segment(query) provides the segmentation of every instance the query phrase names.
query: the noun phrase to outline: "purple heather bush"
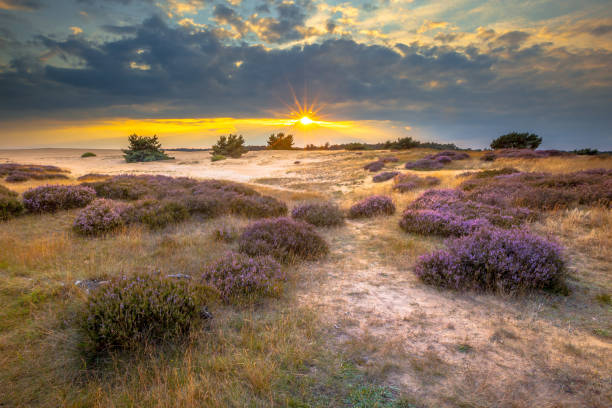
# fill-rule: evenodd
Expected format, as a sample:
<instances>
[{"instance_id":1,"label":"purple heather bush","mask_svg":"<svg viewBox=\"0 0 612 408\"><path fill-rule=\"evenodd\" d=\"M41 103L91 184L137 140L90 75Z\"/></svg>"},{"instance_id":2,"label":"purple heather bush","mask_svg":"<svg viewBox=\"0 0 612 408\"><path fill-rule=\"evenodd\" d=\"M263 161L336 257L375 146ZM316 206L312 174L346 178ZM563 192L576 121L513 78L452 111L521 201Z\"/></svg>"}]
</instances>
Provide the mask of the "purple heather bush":
<instances>
[{"instance_id":1,"label":"purple heather bush","mask_svg":"<svg viewBox=\"0 0 612 408\"><path fill-rule=\"evenodd\" d=\"M170 341L187 334L198 321L209 316L205 308L208 297L196 291L185 282L147 276L125 277L112 280L109 285L101 286L89 296L80 326L85 336L85 351L96 353L118 348L133 349L146 344Z\"/></svg>"},{"instance_id":2,"label":"purple heather bush","mask_svg":"<svg viewBox=\"0 0 612 408\"><path fill-rule=\"evenodd\" d=\"M84 186L74 185L46 185L27 190L23 195L23 202L25 207L31 212L54 212L58 210L78 208L84 207L94 200L96 193L92 188Z\"/></svg>"},{"instance_id":3,"label":"purple heather bush","mask_svg":"<svg viewBox=\"0 0 612 408\"><path fill-rule=\"evenodd\" d=\"M321 227L342 225L344 222L344 215L341 209L334 202L307 202L296 205L292 210L291 214L292 218L304 221L315 226L323 226Z\"/></svg>"},{"instance_id":4,"label":"purple heather bush","mask_svg":"<svg viewBox=\"0 0 612 408\"><path fill-rule=\"evenodd\" d=\"M427 158L430 159L435 160L440 158L444 158L443 161L448 163L447 159L450 159L450 161L467 159L470 157L467 153L463 152L451 151L443 151L436 154L428 156Z\"/></svg>"},{"instance_id":5,"label":"purple heather bush","mask_svg":"<svg viewBox=\"0 0 612 408\"><path fill-rule=\"evenodd\" d=\"M543 150L521 149L497 149L493 151L485 153L481 158L481 160L486 161L493 161L499 158L511 158L532 159L571 155L571 153L561 151L557 150Z\"/></svg>"},{"instance_id":6,"label":"purple heather bush","mask_svg":"<svg viewBox=\"0 0 612 408\"><path fill-rule=\"evenodd\" d=\"M26 165L14 163L5 163L0 165L0 178L6 177L5 181L14 183L26 181L32 179L40 180L47 179L67 179L68 177L64 174L61 174L67 172L55 166L31 165Z\"/></svg>"},{"instance_id":7,"label":"purple heather bush","mask_svg":"<svg viewBox=\"0 0 612 408\"><path fill-rule=\"evenodd\" d=\"M404 173L397 175L394 179L394 185L393 189L401 193L412 191L419 188L427 187L431 187L439 184L440 180L435 177L420 177L414 174Z\"/></svg>"},{"instance_id":8,"label":"purple heather bush","mask_svg":"<svg viewBox=\"0 0 612 408\"><path fill-rule=\"evenodd\" d=\"M365 170L369 170L371 172L375 172L379 171L385 166L385 162L380 160L366 164L364 167Z\"/></svg>"},{"instance_id":9,"label":"purple heather bush","mask_svg":"<svg viewBox=\"0 0 612 408\"><path fill-rule=\"evenodd\" d=\"M395 213L396 208L391 198L387 196L379 195L372 195L357 203L350 207L348 217L353 219L358 218L364 218L382 215L391 215Z\"/></svg>"},{"instance_id":10,"label":"purple heather bush","mask_svg":"<svg viewBox=\"0 0 612 408\"><path fill-rule=\"evenodd\" d=\"M458 290L474 290L513 293L518 293L534 289L563 289L564 262L561 248L558 244L520 229L507 230L490 228L482 228L469 235L449 240L447 249L439 250L419 257L415 269L416 274L427 284Z\"/></svg>"},{"instance_id":11,"label":"purple heather bush","mask_svg":"<svg viewBox=\"0 0 612 408\"><path fill-rule=\"evenodd\" d=\"M424 158L426 159L421 159L414 161L405 163L405 169L416 170L436 170L441 169L444 165L434 159L430 159Z\"/></svg>"},{"instance_id":12,"label":"purple heather bush","mask_svg":"<svg viewBox=\"0 0 612 408\"><path fill-rule=\"evenodd\" d=\"M433 159L434 160L438 162L443 164L447 164L453 161L452 160L450 157L446 156L439 156Z\"/></svg>"},{"instance_id":13,"label":"purple heather bush","mask_svg":"<svg viewBox=\"0 0 612 408\"><path fill-rule=\"evenodd\" d=\"M401 173L394 171L390 171L392 172L382 172L378 174L373 177L373 182L383 182L391 179Z\"/></svg>"},{"instance_id":14,"label":"purple heather bush","mask_svg":"<svg viewBox=\"0 0 612 408\"><path fill-rule=\"evenodd\" d=\"M190 214L185 205L180 201L170 199L160 200L145 200L129 207L123 213L124 219L127 223L138 222L142 223L153 229L160 229L172 224L181 222L189 218Z\"/></svg>"},{"instance_id":15,"label":"purple heather bush","mask_svg":"<svg viewBox=\"0 0 612 408\"><path fill-rule=\"evenodd\" d=\"M402 215L399 225L405 232L424 235L436 235L445 237L466 235L471 233L480 228L489 227L490 223L486 219L480 218L470 219L466 219L451 212L447 212L432 210L415 210L407 209Z\"/></svg>"},{"instance_id":16,"label":"purple heather bush","mask_svg":"<svg viewBox=\"0 0 612 408\"><path fill-rule=\"evenodd\" d=\"M218 290L223 300L228 301L240 297L273 296L279 294L282 288L282 281L287 279L278 262L272 256L261 256L251 257L242 253L228 252L222 258L205 268L202 278L208 284Z\"/></svg>"},{"instance_id":17,"label":"purple heather bush","mask_svg":"<svg viewBox=\"0 0 612 408\"><path fill-rule=\"evenodd\" d=\"M18 194L12 191L1 185L0 186L0 221L7 220L21 214L23 210L23 205L19 199Z\"/></svg>"},{"instance_id":18,"label":"purple heather bush","mask_svg":"<svg viewBox=\"0 0 612 408\"><path fill-rule=\"evenodd\" d=\"M106 199L97 199L80 211L75 220L73 226L74 230L79 233L85 235L102 235L113 231L122 226L124 222L122 214L127 208L126 204L120 203Z\"/></svg>"},{"instance_id":19,"label":"purple heather bush","mask_svg":"<svg viewBox=\"0 0 612 408\"><path fill-rule=\"evenodd\" d=\"M327 244L323 238L317 234L312 225L305 222L285 217L266 219L251 223L243 232L239 240L239 250L251 256L270 255L282 262L290 262L297 259L314 259L319 258L327 254L329 250Z\"/></svg>"},{"instance_id":20,"label":"purple heather bush","mask_svg":"<svg viewBox=\"0 0 612 408\"><path fill-rule=\"evenodd\" d=\"M231 212L234 214L252 218L259 218L274 217L286 215L288 210L285 203L269 196L249 195L235 194L230 200L228 204Z\"/></svg>"},{"instance_id":21,"label":"purple heather bush","mask_svg":"<svg viewBox=\"0 0 612 408\"><path fill-rule=\"evenodd\" d=\"M399 162L399 158L392 156L382 156L384 157L380 157L379 160L380 161L384 163L392 163Z\"/></svg>"}]
</instances>

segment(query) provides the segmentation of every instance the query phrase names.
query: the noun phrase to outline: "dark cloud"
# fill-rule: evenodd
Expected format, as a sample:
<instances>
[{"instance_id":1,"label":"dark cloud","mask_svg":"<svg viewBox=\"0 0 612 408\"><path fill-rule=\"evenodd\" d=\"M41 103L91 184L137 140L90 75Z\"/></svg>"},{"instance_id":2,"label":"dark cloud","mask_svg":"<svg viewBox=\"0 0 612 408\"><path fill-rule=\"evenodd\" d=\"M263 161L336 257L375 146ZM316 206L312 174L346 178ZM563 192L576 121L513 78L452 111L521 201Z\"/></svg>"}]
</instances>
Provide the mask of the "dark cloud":
<instances>
[{"instance_id":1,"label":"dark cloud","mask_svg":"<svg viewBox=\"0 0 612 408\"><path fill-rule=\"evenodd\" d=\"M511 31L498 36L493 42L495 46L502 47L507 47L513 49L519 48L530 36L530 34L525 32L519 31Z\"/></svg>"},{"instance_id":2,"label":"dark cloud","mask_svg":"<svg viewBox=\"0 0 612 408\"><path fill-rule=\"evenodd\" d=\"M133 26L127 26L107 25L103 25L101 28L105 31L114 34L122 35L129 34L135 34L137 30L137 28Z\"/></svg>"},{"instance_id":3,"label":"dark cloud","mask_svg":"<svg viewBox=\"0 0 612 408\"><path fill-rule=\"evenodd\" d=\"M0 3L0 9L13 10L28 10L26 11L36 10L42 7L42 3L38 0L2 0Z\"/></svg>"},{"instance_id":4,"label":"dark cloud","mask_svg":"<svg viewBox=\"0 0 612 408\"><path fill-rule=\"evenodd\" d=\"M596 36L603 36L612 33L612 25L600 25L596 27L595 27L588 31L593 35Z\"/></svg>"},{"instance_id":5,"label":"dark cloud","mask_svg":"<svg viewBox=\"0 0 612 408\"><path fill-rule=\"evenodd\" d=\"M213 13L214 16L217 21L222 24L227 24L233 27L242 36L247 32L245 23L238 13L233 9L225 5L220 4L215 6Z\"/></svg>"},{"instance_id":6,"label":"dark cloud","mask_svg":"<svg viewBox=\"0 0 612 408\"><path fill-rule=\"evenodd\" d=\"M558 129L561 135L580 126L595 139L604 140L612 123L608 110L612 102L612 78L606 67L612 66L612 54L601 51L577 54L544 44L518 48L527 38L524 33L514 32L499 35L495 41L505 45L503 51L423 45L418 43L389 46L360 44L350 39L338 39L284 49L271 49L245 44L224 44L211 32L168 26L161 17L153 17L132 28L135 34L102 43L91 42L82 37L70 37L65 42L41 36L40 45L71 62L78 61L73 69L51 65L36 57L13 59L10 70L0 73L0 115L7 117L42 115L59 117L68 109L87 115L96 109L121 110L123 115L131 115L129 106L152 104L165 107L151 114L167 116L257 116L282 107L281 100L290 101L289 84L299 87L304 84L326 104L326 113L354 119L382 119L401 120L424 127L445 124L452 127L495 127L540 130L534 125ZM287 9L285 17L300 20L299 13Z\"/></svg>"}]
</instances>

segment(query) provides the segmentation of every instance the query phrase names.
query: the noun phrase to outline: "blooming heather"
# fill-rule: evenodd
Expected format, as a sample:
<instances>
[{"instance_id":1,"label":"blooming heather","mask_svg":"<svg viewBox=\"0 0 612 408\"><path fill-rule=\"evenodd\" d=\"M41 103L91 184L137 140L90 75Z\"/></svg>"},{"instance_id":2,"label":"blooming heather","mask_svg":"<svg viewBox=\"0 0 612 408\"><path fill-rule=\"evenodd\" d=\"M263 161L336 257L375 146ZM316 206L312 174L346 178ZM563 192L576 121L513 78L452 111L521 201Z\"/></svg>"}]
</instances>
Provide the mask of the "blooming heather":
<instances>
[{"instance_id":1,"label":"blooming heather","mask_svg":"<svg viewBox=\"0 0 612 408\"><path fill-rule=\"evenodd\" d=\"M266 219L252 223L244 230L239 240L239 250L251 256L270 255L282 262L289 262L295 259L317 259L328 253L328 246L324 239L318 235L310 224L297 220L285 217Z\"/></svg>"},{"instance_id":2,"label":"blooming heather","mask_svg":"<svg viewBox=\"0 0 612 408\"><path fill-rule=\"evenodd\" d=\"M499 229L484 228L477 230L472 234L449 241L447 249L439 250L419 257L415 269L416 273L426 284L459 290L467 289L511 293L516 293L532 289L558 288L563 286L563 275L565 267L561 248L558 244L520 229L503 230Z\"/></svg>"},{"instance_id":3,"label":"blooming heather","mask_svg":"<svg viewBox=\"0 0 612 408\"><path fill-rule=\"evenodd\" d=\"M122 214L126 207L124 203L119 203L106 199L97 199L80 211L75 220L73 226L74 230L83 235L101 235L112 231L118 228L124 224Z\"/></svg>"},{"instance_id":4,"label":"blooming heather","mask_svg":"<svg viewBox=\"0 0 612 408\"><path fill-rule=\"evenodd\" d=\"M429 159L425 158L426 159L422 159L406 163L405 166L406 169L415 170L437 170L442 168L445 165L433 159Z\"/></svg>"},{"instance_id":5,"label":"blooming heather","mask_svg":"<svg viewBox=\"0 0 612 408\"><path fill-rule=\"evenodd\" d=\"M202 279L210 285L218 289L223 299L227 301L238 296L244 296L263 295L268 296L277 294L281 289L281 283L286 277L279 264L270 256L261 256L251 257L241 253L227 252L222 258L205 268Z\"/></svg>"},{"instance_id":6,"label":"blooming heather","mask_svg":"<svg viewBox=\"0 0 612 408\"><path fill-rule=\"evenodd\" d=\"M316 226L334 226L344 224L344 215L341 209L334 202L307 202L296 205L292 210L291 214L292 218L301 220Z\"/></svg>"},{"instance_id":7,"label":"blooming heather","mask_svg":"<svg viewBox=\"0 0 612 408\"><path fill-rule=\"evenodd\" d=\"M373 182L383 182L391 179L401 173L394 171L390 172L382 172L378 174L373 177Z\"/></svg>"},{"instance_id":8,"label":"blooming heather","mask_svg":"<svg viewBox=\"0 0 612 408\"><path fill-rule=\"evenodd\" d=\"M453 236L459 236L468 234L479 228L491 226L486 219L478 218L467 220L451 212L447 212L432 210L414 210L408 209L402 215L399 225L406 232L424 235Z\"/></svg>"},{"instance_id":9,"label":"blooming heather","mask_svg":"<svg viewBox=\"0 0 612 408\"><path fill-rule=\"evenodd\" d=\"M385 162L380 160L377 161L369 163L366 165L364 167L365 170L369 170L371 172L375 172L379 171L385 166Z\"/></svg>"},{"instance_id":10,"label":"blooming heather","mask_svg":"<svg viewBox=\"0 0 612 408\"><path fill-rule=\"evenodd\" d=\"M381 215L391 215L395 213L395 206L391 198L383 195L372 195L353 205L349 210L348 218L363 218Z\"/></svg>"},{"instance_id":11,"label":"blooming heather","mask_svg":"<svg viewBox=\"0 0 612 408\"><path fill-rule=\"evenodd\" d=\"M54 212L58 210L65 209L81 208L93 201L96 195L95 191L89 187L74 185L48 185L41 186L27 190L23 195L23 202L25 207L31 212Z\"/></svg>"}]
</instances>

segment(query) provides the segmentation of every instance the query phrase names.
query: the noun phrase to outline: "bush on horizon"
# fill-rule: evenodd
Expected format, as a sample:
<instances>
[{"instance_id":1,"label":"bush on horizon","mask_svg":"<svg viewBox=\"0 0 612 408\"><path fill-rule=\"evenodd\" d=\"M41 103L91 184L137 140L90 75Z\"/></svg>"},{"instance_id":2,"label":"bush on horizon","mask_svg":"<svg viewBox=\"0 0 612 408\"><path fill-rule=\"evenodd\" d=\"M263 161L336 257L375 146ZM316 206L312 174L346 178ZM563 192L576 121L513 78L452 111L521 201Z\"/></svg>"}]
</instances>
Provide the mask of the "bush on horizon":
<instances>
[{"instance_id":1,"label":"bush on horizon","mask_svg":"<svg viewBox=\"0 0 612 408\"><path fill-rule=\"evenodd\" d=\"M332 226L336 226L344 224L344 215L341 209L334 202L307 202L296 205L292 210L291 214L292 218L304 221L310 224L323 227Z\"/></svg>"},{"instance_id":2,"label":"bush on horizon","mask_svg":"<svg viewBox=\"0 0 612 408\"><path fill-rule=\"evenodd\" d=\"M383 195L372 195L357 203L350 207L348 217L353 219L360 218L367 218L382 215L390 215L394 214L396 209L391 198Z\"/></svg>"},{"instance_id":3,"label":"bush on horizon","mask_svg":"<svg viewBox=\"0 0 612 408\"><path fill-rule=\"evenodd\" d=\"M514 229L508 230L485 228L476 230L473 234L450 240L447 249L439 250L419 257L415 267L415 272L425 284L452 289L486 291L516 294L535 289L553 289L564 290L563 278L565 267L561 247L556 243L522 230Z\"/></svg>"},{"instance_id":4,"label":"bush on horizon","mask_svg":"<svg viewBox=\"0 0 612 408\"><path fill-rule=\"evenodd\" d=\"M156 134L150 137L144 136L138 136L137 134L133 134L128 137L129 147L123 150L125 161L129 163L136 162L147 162L163 160L169 160L173 158L165 154L161 147L161 145Z\"/></svg>"},{"instance_id":5,"label":"bush on horizon","mask_svg":"<svg viewBox=\"0 0 612 408\"><path fill-rule=\"evenodd\" d=\"M293 139L293 135L290 134L286 135L282 132L270 135L267 142L267 150L292 150L294 141Z\"/></svg>"},{"instance_id":6,"label":"bush on horizon","mask_svg":"<svg viewBox=\"0 0 612 408\"><path fill-rule=\"evenodd\" d=\"M210 161L215 161L224 159L226 157L236 158L240 158L247 151L245 146L245 142L243 136L230 133L228 137L224 136L220 136L215 145L212 146L213 154Z\"/></svg>"},{"instance_id":7,"label":"bush on horizon","mask_svg":"<svg viewBox=\"0 0 612 408\"><path fill-rule=\"evenodd\" d=\"M19 199L18 194L1 185L0 186L0 221L4 221L19 215L23 212L24 207L22 203Z\"/></svg>"},{"instance_id":8,"label":"bush on horizon","mask_svg":"<svg viewBox=\"0 0 612 408\"><path fill-rule=\"evenodd\" d=\"M28 211L37 213L44 212L54 212L60 210L79 208L84 207L95 199L96 193L92 188L80 185L47 185L29 189L23 193L23 203Z\"/></svg>"},{"instance_id":9,"label":"bush on horizon","mask_svg":"<svg viewBox=\"0 0 612 408\"><path fill-rule=\"evenodd\" d=\"M229 251L218 260L205 268L202 277L203 281L218 290L222 299L227 302L237 298L256 298L260 296L276 296L281 292L282 284L286 277L279 264L272 256L259 256L251 257L245 254Z\"/></svg>"},{"instance_id":10,"label":"bush on horizon","mask_svg":"<svg viewBox=\"0 0 612 408\"><path fill-rule=\"evenodd\" d=\"M326 242L314 229L312 225L305 222L285 217L279 217L254 222L245 229L239 239L239 250L251 256L269 255L284 263L288 263L296 260L317 259L327 254L329 250Z\"/></svg>"},{"instance_id":11,"label":"bush on horizon","mask_svg":"<svg viewBox=\"0 0 612 408\"><path fill-rule=\"evenodd\" d=\"M522 133L515 132L511 132L498 137L491 142L490 147L493 149L530 149L535 150L542 142L542 138L536 134L526 132Z\"/></svg>"},{"instance_id":12,"label":"bush on horizon","mask_svg":"<svg viewBox=\"0 0 612 408\"><path fill-rule=\"evenodd\" d=\"M81 155L81 158L96 157L97 155L95 153L91 152L86 152Z\"/></svg>"}]
</instances>

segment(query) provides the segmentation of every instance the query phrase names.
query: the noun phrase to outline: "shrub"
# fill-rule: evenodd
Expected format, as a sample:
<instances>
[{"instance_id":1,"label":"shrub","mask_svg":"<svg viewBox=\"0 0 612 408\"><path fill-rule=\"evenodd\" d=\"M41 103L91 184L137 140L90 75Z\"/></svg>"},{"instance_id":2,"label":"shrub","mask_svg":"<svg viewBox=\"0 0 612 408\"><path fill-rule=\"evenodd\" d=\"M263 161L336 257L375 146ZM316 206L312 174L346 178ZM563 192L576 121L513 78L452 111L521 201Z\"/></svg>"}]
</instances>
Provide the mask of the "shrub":
<instances>
[{"instance_id":1,"label":"shrub","mask_svg":"<svg viewBox=\"0 0 612 408\"><path fill-rule=\"evenodd\" d=\"M453 151L447 150L448 151L443 151L427 157L428 159L441 161L442 162L448 162L448 160L452 161L459 160L469 159L470 156L464 152ZM438 159L443 158L442 161Z\"/></svg>"},{"instance_id":2,"label":"shrub","mask_svg":"<svg viewBox=\"0 0 612 408\"><path fill-rule=\"evenodd\" d=\"M417 170L435 170L440 169L445 165L433 159L429 159L425 158L427 159L422 159L406 163L405 166L406 169Z\"/></svg>"},{"instance_id":3,"label":"shrub","mask_svg":"<svg viewBox=\"0 0 612 408\"><path fill-rule=\"evenodd\" d=\"M377 161L366 164L364 167L365 170L369 170L371 172L375 172L380 170L385 166L385 162L381 161Z\"/></svg>"},{"instance_id":4,"label":"shrub","mask_svg":"<svg viewBox=\"0 0 612 408\"><path fill-rule=\"evenodd\" d=\"M86 152L82 154L81 157L82 158L94 157L97 156L95 153L91 152Z\"/></svg>"},{"instance_id":5,"label":"shrub","mask_svg":"<svg viewBox=\"0 0 612 408\"><path fill-rule=\"evenodd\" d=\"M138 276L130 278L124 276L113 280L107 285L100 287L89 296L80 326L84 333L86 350L92 352L100 352L118 348L131 349L137 348L144 344L170 341L187 334L200 318L209 316L205 311L206 296L199 295L184 282L145 276Z\"/></svg>"},{"instance_id":6,"label":"shrub","mask_svg":"<svg viewBox=\"0 0 612 408\"><path fill-rule=\"evenodd\" d=\"M394 177L394 181L395 185L394 185L393 189L398 191L398 192L402 193L414 190L418 188L429 187L437 185L441 182L437 177L420 177L414 174L401 173Z\"/></svg>"},{"instance_id":7,"label":"shrub","mask_svg":"<svg viewBox=\"0 0 612 408\"><path fill-rule=\"evenodd\" d=\"M235 195L229 202L229 207L232 213L243 216L257 218L276 217L286 215L288 210L285 203L269 196L249 195Z\"/></svg>"},{"instance_id":8,"label":"shrub","mask_svg":"<svg viewBox=\"0 0 612 408\"><path fill-rule=\"evenodd\" d=\"M519 173L520 171L514 168L504 167L505 168L497 169L484 170L471 174L472 177L477 178L488 178L497 176L510 174Z\"/></svg>"},{"instance_id":9,"label":"shrub","mask_svg":"<svg viewBox=\"0 0 612 408\"><path fill-rule=\"evenodd\" d=\"M442 164L447 164L453 161L452 160L450 157L446 156L439 156L434 159L433 159Z\"/></svg>"},{"instance_id":10,"label":"shrub","mask_svg":"<svg viewBox=\"0 0 612 408\"><path fill-rule=\"evenodd\" d=\"M335 204L331 202L312 202L308 203L303 203L298 205L293 208L291 214L292 218L304 221L315 226L336 226L344 223L344 215L341 209Z\"/></svg>"},{"instance_id":11,"label":"shrub","mask_svg":"<svg viewBox=\"0 0 612 408\"><path fill-rule=\"evenodd\" d=\"M171 224L181 222L189 218L189 213L185 205L180 202L171 200L165 201L148 200L135 207L138 221L148 226L152 229L161 229Z\"/></svg>"},{"instance_id":12,"label":"shrub","mask_svg":"<svg viewBox=\"0 0 612 408\"><path fill-rule=\"evenodd\" d=\"M486 152L485 154L481 156L480 160L485 161L493 161L497 158L496 157L495 153L491 152Z\"/></svg>"},{"instance_id":13,"label":"shrub","mask_svg":"<svg viewBox=\"0 0 612 408\"><path fill-rule=\"evenodd\" d=\"M346 150L349 151L356 151L365 150L367 149L367 145L363 143L359 143L353 142L352 143L348 143L340 146Z\"/></svg>"},{"instance_id":14,"label":"shrub","mask_svg":"<svg viewBox=\"0 0 612 408\"><path fill-rule=\"evenodd\" d=\"M212 162L224 160L227 158L225 157L227 156L214 154L211 156L211 160Z\"/></svg>"},{"instance_id":15,"label":"shrub","mask_svg":"<svg viewBox=\"0 0 612 408\"><path fill-rule=\"evenodd\" d=\"M542 143L542 138L535 134L531 133L522 133L512 132L501 136L497 138L492 141L490 147L493 149L505 149L509 148L518 149L535 149Z\"/></svg>"},{"instance_id":16,"label":"shrub","mask_svg":"<svg viewBox=\"0 0 612 408\"><path fill-rule=\"evenodd\" d=\"M213 218L226 212L227 203L215 194L212 192L209 194L198 194L188 195L184 198L183 203L189 212L189 213L201 215L206 218Z\"/></svg>"},{"instance_id":17,"label":"shrub","mask_svg":"<svg viewBox=\"0 0 612 408\"><path fill-rule=\"evenodd\" d=\"M153 161L173 159L164 153L156 135L150 137L144 136L138 136L137 134L133 134L128 137L129 144L128 149L124 149L123 151L126 162L148 162Z\"/></svg>"},{"instance_id":18,"label":"shrub","mask_svg":"<svg viewBox=\"0 0 612 408\"><path fill-rule=\"evenodd\" d=\"M448 248L418 257L415 273L427 284L459 290L468 289L516 293L531 289L558 288L562 286L564 267L561 246L523 230L504 230L483 228L478 230L472 234L452 240L448 243Z\"/></svg>"},{"instance_id":19,"label":"shrub","mask_svg":"<svg viewBox=\"0 0 612 408\"><path fill-rule=\"evenodd\" d=\"M242 156L242 154L246 153L246 149L244 146L245 142L242 135L231 134L227 137L225 136L221 136L216 143L212 148L214 154L213 155L212 161L216 161L215 156L238 158ZM219 157L217 160L221 160Z\"/></svg>"},{"instance_id":20,"label":"shrub","mask_svg":"<svg viewBox=\"0 0 612 408\"><path fill-rule=\"evenodd\" d=\"M395 213L395 205L390 197L379 195L372 195L353 205L349 210L349 218L363 218L381 215L391 215Z\"/></svg>"},{"instance_id":21,"label":"shrub","mask_svg":"<svg viewBox=\"0 0 612 408\"><path fill-rule=\"evenodd\" d=\"M122 213L126 208L125 204L119 203L106 199L97 199L80 211L73 224L74 231L84 235L101 235L112 231L118 228L124 224Z\"/></svg>"},{"instance_id":22,"label":"shrub","mask_svg":"<svg viewBox=\"0 0 612 408\"><path fill-rule=\"evenodd\" d=\"M392 156L383 156L385 157L380 157L379 160L380 161L384 163L392 163L399 162L399 158Z\"/></svg>"},{"instance_id":23,"label":"shrub","mask_svg":"<svg viewBox=\"0 0 612 408\"><path fill-rule=\"evenodd\" d=\"M599 154L598 149L587 148L583 148L585 149L578 149L574 150L574 153L578 155L595 155Z\"/></svg>"},{"instance_id":24,"label":"shrub","mask_svg":"<svg viewBox=\"0 0 612 408\"><path fill-rule=\"evenodd\" d=\"M394 171L392 172L382 172L378 174L373 177L373 182L383 182L391 179L401 173Z\"/></svg>"},{"instance_id":25,"label":"shrub","mask_svg":"<svg viewBox=\"0 0 612 408\"><path fill-rule=\"evenodd\" d=\"M267 142L267 149L272 150L291 150L293 147L293 135L286 135L283 133L275 134L271 134Z\"/></svg>"},{"instance_id":26,"label":"shrub","mask_svg":"<svg viewBox=\"0 0 612 408\"><path fill-rule=\"evenodd\" d=\"M268 296L277 295L282 288L281 283L286 278L279 264L270 256L257 256L253 258L241 253L228 252L219 260L205 268L202 278L205 282L219 290L221 297L226 301L239 297L246 296L250 297L259 295Z\"/></svg>"},{"instance_id":27,"label":"shrub","mask_svg":"<svg viewBox=\"0 0 612 408\"><path fill-rule=\"evenodd\" d=\"M459 236L468 234L479 228L490 226L489 222L485 219L479 218L471 219L467 220L451 212L445 212L433 210L417 210L407 209L402 215L399 225L405 231L411 233L425 235L452 236Z\"/></svg>"},{"instance_id":28,"label":"shrub","mask_svg":"<svg viewBox=\"0 0 612 408\"><path fill-rule=\"evenodd\" d=\"M244 231L239 239L239 250L251 256L270 255L282 262L289 262L295 259L316 259L328 253L327 243L314 230L310 224L285 217L261 220L249 225Z\"/></svg>"},{"instance_id":29,"label":"shrub","mask_svg":"<svg viewBox=\"0 0 612 408\"><path fill-rule=\"evenodd\" d=\"M26 165L14 163L5 163L0 165L0 177L6 177L5 181L13 183L21 182L33 179L37 180L52 179L66 179L68 178L64 173L68 172L55 166L39 165Z\"/></svg>"},{"instance_id":30,"label":"shrub","mask_svg":"<svg viewBox=\"0 0 612 408\"><path fill-rule=\"evenodd\" d=\"M85 186L71 185L48 185L41 186L27 190L23 195L23 202L25 207L31 212L54 212L58 210L78 208L84 207L94 200L96 194L93 189Z\"/></svg>"},{"instance_id":31,"label":"shrub","mask_svg":"<svg viewBox=\"0 0 612 408\"><path fill-rule=\"evenodd\" d=\"M396 150L404 150L418 147L422 144L418 141L414 140L410 137L406 137L400 138L393 142L389 141L385 144L385 148L388 148Z\"/></svg>"},{"instance_id":32,"label":"shrub","mask_svg":"<svg viewBox=\"0 0 612 408\"><path fill-rule=\"evenodd\" d=\"M1 185L0 186L0 221L7 220L16 216L22 213L24 206L18 198L18 194L12 191Z\"/></svg>"}]
</instances>

